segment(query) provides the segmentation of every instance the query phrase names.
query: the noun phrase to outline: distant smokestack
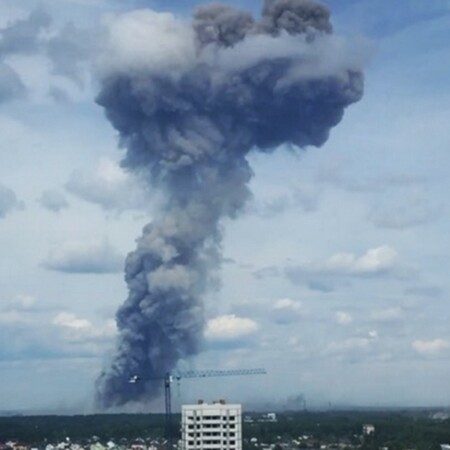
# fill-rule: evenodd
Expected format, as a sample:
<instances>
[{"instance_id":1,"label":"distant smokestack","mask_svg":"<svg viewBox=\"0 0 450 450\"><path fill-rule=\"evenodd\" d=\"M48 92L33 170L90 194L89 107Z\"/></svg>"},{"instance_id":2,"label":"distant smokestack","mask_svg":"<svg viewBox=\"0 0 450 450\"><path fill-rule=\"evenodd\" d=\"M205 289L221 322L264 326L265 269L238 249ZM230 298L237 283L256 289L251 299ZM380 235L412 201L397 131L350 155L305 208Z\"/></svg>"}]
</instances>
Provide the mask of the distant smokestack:
<instances>
[{"instance_id":1,"label":"distant smokestack","mask_svg":"<svg viewBox=\"0 0 450 450\"><path fill-rule=\"evenodd\" d=\"M109 407L135 400L144 400L158 395L161 384L153 379L173 370L179 360L195 355L201 350L205 323L203 297L212 284L221 260L222 218L236 218L250 197L248 185L253 173L246 158L250 151L272 152L285 142L300 147L322 145L327 139L331 128L339 123L347 106L361 98L364 89L360 65L333 35L328 9L310 0L265 0L261 20L256 20L246 12L220 4L201 6L196 11L191 25L175 19L172 15L141 11L118 17L110 22L109 37L111 52L104 57L100 92L97 100L120 136L120 144L127 150L122 166L147 176L150 184L164 193L164 201L159 213L144 229L135 250L127 256L125 273L129 296L116 315L119 334L116 352L110 365L104 369L97 382L97 399L100 406ZM130 386L127 380L135 374L144 382ZM126 46L129 42L137 44L129 52Z\"/></svg>"}]
</instances>

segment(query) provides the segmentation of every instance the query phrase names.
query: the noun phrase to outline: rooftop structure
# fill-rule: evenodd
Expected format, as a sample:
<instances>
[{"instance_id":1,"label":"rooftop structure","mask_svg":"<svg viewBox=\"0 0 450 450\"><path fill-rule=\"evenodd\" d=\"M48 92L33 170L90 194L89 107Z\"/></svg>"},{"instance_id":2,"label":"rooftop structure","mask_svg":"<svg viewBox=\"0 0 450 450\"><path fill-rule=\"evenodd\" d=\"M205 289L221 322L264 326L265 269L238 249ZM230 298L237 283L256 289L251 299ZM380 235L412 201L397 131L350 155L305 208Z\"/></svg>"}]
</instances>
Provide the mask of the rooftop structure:
<instances>
[{"instance_id":1,"label":"rooftop structure","mask_svg":"<svg viewBox=\"0 0 450 450\"><path fill-rule=\"evenodd\" d=\"M182 405L182 450L242 450L242 412L240 404L227 404L223 399L212 404L205 403L200 400L197 405Z\"/></svg>"}]
</instances>

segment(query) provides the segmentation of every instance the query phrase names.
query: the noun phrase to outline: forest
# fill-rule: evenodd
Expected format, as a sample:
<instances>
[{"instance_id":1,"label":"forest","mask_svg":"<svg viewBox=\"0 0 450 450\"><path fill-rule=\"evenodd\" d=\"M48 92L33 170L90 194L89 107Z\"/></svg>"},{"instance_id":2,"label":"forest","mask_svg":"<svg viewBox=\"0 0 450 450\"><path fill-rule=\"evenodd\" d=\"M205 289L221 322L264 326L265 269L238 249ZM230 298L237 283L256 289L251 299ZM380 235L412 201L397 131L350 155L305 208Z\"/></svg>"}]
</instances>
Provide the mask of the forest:
<instances>
[{"instance_id":1,"label":"forest","mask_svg":"<svg viewBox=\"0 0 450 450\"><path fill-rule=\"evenodd\" d=\"M439 444L450 443L450 419L448 415L428 410L406 410L372 411L310 411L278 413L276 422L267 422L262 413L245 413L243 427L244 449L255 449L269 445L279 448L313 449L318 448L336 448L345 449L360 448L364 450L379 450L386 447L390 450L404 450L408 449L427 450L439 450ZM86 444L95 439L105 442L112 440L117 443L129 443L138 438L150 440L164 437L164 414L112 414L111 415L45 416L18 416L0 417L0 443L16 440L28 445L41 446L46 443L57 443L69 437L73 441ZM375 432L369 435L363 435L363 427L366 423L374 426ZM180 420L180 415L174 415L173 420L175 426Z\"/></svg>"}]
</instances>

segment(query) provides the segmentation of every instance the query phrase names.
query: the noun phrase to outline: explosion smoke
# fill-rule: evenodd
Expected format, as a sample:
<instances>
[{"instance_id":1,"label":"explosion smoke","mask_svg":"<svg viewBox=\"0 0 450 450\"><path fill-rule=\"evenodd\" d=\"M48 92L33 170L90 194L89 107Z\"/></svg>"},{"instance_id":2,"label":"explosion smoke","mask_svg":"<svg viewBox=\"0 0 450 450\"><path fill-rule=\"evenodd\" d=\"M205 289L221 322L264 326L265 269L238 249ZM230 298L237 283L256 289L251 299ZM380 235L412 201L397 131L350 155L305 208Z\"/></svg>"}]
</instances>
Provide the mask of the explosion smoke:
<instances>
[{"instance_id":1,"label":"explosion smoke","mask_svg":"<svg viewBox=\"0 0 450 450\"><path fill-rule=\"evenodd\" d=\"M359 61L345 50L341 41L333 36L327 8L308 0L266 0L261 20L257 21L248 13L219 4L198 7L191 26L167 14L139 11L112 22L109 36L111 47L104 70L98 103L105 108L107 116L120 135L121 145L128 150L122 164L128 169L147 173L149 181L166 195L164 205L155 221L145 227L134 251L126 259L126 280L130 294L117 314L119 339L112 365L104 370L97 381L97 400L101 406L108 407L158 395L160 384L150 380L173 369L179 360L200 352L204 332L203 297L221 260L221 218L237 216L250 196L248 183L253 175L245 156L251 151L271 152L283 143L290 143L300 147L322 145L328 138L329 130L341 120L345 107L359 100L362 94L363 82ZM143 42L138 56L124 47L117 50L133 34ZM127 378L136 374L145 382L131 387Z\"/></svg>"}]
</instances>

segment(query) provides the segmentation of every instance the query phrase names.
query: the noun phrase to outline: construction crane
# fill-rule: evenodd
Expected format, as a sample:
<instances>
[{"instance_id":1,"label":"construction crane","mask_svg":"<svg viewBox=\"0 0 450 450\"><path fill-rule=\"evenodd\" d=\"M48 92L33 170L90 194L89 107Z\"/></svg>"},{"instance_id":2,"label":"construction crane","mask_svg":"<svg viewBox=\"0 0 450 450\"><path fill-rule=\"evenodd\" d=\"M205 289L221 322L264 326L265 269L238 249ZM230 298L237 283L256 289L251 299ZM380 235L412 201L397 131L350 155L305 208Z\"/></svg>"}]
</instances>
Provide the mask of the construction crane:
<instances>
[{"instance_id":1,"label":"construction crane","mask_svg":"<svg viewBox=\"0 0 450 450\"><path fill-rule=\"evenodd\" d=\"M179 381L182 379L215 377L230 376L259 375L267 374L266 369L260 368L255 369L242 369L220 370L200 370L178 371L171 373L167 373L163 376L156 377L152 377L148 380L163 380L164 385L165 403L165 431L167 442L167 450L173 450L172 431L172 405L171 386L174 380ZM128 382L132 383L136 383L140 381L139 377L133 375Z\"/></svg>"}]
</instances>

